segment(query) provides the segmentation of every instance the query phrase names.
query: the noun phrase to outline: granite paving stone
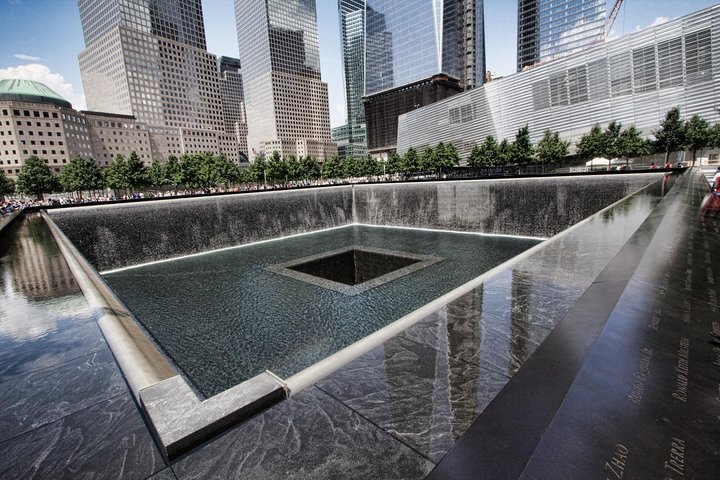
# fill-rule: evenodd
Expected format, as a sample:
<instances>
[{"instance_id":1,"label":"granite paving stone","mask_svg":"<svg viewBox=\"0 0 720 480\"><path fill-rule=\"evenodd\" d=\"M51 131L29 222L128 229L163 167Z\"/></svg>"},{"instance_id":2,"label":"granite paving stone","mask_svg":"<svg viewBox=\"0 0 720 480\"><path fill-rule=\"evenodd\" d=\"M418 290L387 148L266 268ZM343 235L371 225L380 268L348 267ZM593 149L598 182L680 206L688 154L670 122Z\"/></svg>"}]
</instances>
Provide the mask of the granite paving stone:
<instances>
[{"instance_id":1,"label":"granite paving stone","mask_svg":"<svg viewBox=\"0 0 720 480\"><path fill-rule=\"evenodd\" d=\"M179 480L216 478L229 479L345 479L416 479L423 478L433 466L427 459L317 388L311 387L249 420L173 463L172 468Z\"/></svg>"},{"instance_id":2,"label":"granite paving stone","mask_svg":"<svg viewBox=\"0 0 720 480\"><path fill-rule=\"evenodd\" d=\"M126 391L126 386L121 373L108 348L73 360L65 364L36 372L2 383L3 393L0 397L0 441L5 440L101 402Z\"/></svg>"},{"instance_id":3,"label":"granite paving stone","mask_svg":"<svg viewBox=\"0 0 720 480\"><path fill-rule=\"evenodd\" d=\"M71 480L86 479L145 479L167 466L154 443L131 395L126 392L4 442L0 443L0 478L5 480L24 479L67 479Z\"/></svg>"},{"instance_id":4,"label":"granite paving stone","mask_svg":"<svg viewBox=\"0 0 720 480\"><path fill-rule=\"evenodd\" d=\"M318 387L394 436L426 456L434 462L439 461L507 382L508 377L451 357L445 352L441 352L402 338L396 337L355 360L318 383Z\"/></svg>"},{"instance_id":5,"label":"granite paving stone","mask_svg":"<svg viewBox=\"0 0 720 480\"><path fill-rule=\"evenodd\" d=\"M171 468L166 468L148 478L148 480L177 480L177 478Z\"/></svg>"}]
</instances>

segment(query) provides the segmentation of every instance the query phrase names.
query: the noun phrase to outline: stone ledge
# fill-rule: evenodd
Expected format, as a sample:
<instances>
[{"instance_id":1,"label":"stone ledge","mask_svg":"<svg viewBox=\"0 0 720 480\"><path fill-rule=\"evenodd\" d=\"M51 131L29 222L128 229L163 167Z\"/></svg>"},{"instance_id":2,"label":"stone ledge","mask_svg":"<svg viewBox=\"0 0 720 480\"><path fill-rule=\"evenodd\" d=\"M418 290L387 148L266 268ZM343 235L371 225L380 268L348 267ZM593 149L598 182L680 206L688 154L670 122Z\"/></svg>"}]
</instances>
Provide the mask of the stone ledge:
<instances>
[{"instance_id":1,"label":"stone ledge","mask_svg":"<svg viewBox=\"0 0 720 480\"><path fill-rule=\"evenodd\" d=\"M173 459L213 436L265 409L287 397L286 389L279 379L269 372L265 372L208 399L204 400L189 386L185 379L178 375L143 389L139 393L140 400L151 421L152 426L167 458Z\"/></svg>"}]
</instances>

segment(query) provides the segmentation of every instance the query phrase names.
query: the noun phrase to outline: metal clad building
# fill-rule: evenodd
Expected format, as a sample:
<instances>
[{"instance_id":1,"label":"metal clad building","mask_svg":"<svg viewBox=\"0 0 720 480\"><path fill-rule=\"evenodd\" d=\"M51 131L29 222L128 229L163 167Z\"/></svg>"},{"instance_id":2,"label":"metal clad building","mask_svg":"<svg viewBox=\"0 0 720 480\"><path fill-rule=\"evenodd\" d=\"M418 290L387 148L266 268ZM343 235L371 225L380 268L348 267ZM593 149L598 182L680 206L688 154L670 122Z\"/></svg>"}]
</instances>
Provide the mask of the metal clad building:
<instances>
[{"instance_id":1,"label":"metal clad building","mask_svg":"<svg viewBox=\"0 0 720 480\"><path fill-rule=\"evenodd\" d=\"M576 143L595 123L606 124L614 119L626 126L633 124L646 135L651 135L671 108L679 106L685 118L697 114L714 124L720 120L717 108L720 104L720 6L714 6L659 26L647 29L534 68L487 83L483 86L400 116L398 131L398 153L404 153L410 146L420 149L443 141L455 144L463 158L467 158L474 144L483 142L488 135L512 140L518 129L528 124L533 142L539 141L546 129L560 132L561 138Z\"/></svg>"}]
</instances>

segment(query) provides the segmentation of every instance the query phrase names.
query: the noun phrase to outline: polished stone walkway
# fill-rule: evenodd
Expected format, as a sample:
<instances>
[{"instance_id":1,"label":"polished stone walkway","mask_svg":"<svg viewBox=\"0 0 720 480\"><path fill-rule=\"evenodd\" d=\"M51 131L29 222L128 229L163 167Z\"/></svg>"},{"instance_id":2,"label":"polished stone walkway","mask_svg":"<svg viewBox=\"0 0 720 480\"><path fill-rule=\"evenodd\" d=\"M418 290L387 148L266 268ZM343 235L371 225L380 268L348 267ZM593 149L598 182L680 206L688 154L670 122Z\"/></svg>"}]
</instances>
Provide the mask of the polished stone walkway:
<instances>
[{"instance_id":1,"label":"polished stone walkway","mask_svg":"<svg viewBox=\"0 0 720 480\"><path fill-rule=\"evenodd\" d=\"M524 258L404 332L298 394L239 425L176 460L169 467L161 457L83 298L40 219L26 219L2 254L0 285L0 478L234 478L251 479L300 478L422 478L431 473L432 478L612 478L606 464L623 469L626 478L654 478L664 474L709 479L717 464L719 367L714 367L717 291L713 275L720 239L717 220L699 218L698 207L707 184L700 173L687 173L664 198L664 186L653 187L573 229L535 253Z\"/></svg>"}]
</instances>

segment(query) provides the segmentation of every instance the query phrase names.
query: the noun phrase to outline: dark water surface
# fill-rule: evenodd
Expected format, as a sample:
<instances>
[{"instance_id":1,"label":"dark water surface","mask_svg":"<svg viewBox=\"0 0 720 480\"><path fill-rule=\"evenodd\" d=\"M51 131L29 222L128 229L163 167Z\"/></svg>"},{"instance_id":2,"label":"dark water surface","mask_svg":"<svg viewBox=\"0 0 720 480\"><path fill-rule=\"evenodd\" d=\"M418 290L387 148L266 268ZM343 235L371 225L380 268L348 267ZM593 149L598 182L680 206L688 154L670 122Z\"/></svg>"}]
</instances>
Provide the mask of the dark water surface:
<instances>
[{"instance_id":1,"label":"dark water surface","mask_svg":"<svg viewBox=\"0 0 720 480\"><path fill-rule=\"evenodd\" d=\"M362 226L355 225L321 232L130 269L106 274L105 278L178 366L203 394L210 396L233 386L267 369L286 378L387 325L538 243L535 239ZM346 247L352 245L443 257L442 261L355 296L351 296L265 270L267 266Z\"/></svg>"}]
</instances>

